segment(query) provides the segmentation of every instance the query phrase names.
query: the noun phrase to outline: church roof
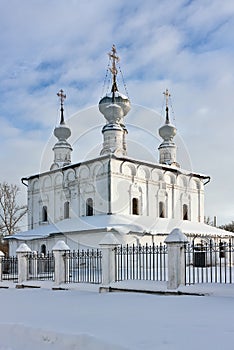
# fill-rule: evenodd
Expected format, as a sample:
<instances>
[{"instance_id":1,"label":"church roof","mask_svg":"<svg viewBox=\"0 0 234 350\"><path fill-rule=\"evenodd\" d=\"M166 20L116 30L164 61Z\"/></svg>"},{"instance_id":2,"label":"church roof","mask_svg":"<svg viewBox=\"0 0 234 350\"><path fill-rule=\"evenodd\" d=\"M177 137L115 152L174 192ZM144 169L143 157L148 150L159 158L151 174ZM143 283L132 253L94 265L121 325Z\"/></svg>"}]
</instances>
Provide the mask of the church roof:
<instances>
[{"instance_id":1,"label":"church roof","mask_svg":"<svg viewBox=\"0 0 234 350\"><path fill-rule=\"evenodd\" d=\"M116 214L112 215L105 215L87 216L61 220L55 224L42 225L35 229L23 232L19 232L12 236L8 236L7 239L29 240L45 238L56 234L65 233L63 234L69 233L103 231L107 232L110 231L116 231L123 235L128 234L135 233L155 235L169 234L174 228L180 228L183 233L187 235L226 237L232 237L233 233L202 223L194 222L187 220L182 220L162 218L157 218L134 215L121 215Z\"/></svg>"},{"instance_id":2,"label":"church roof","mask_svg":"<svg viewBox=\"0 0 234 350\"><path fill-rule=\"evenodd\" d=\"M159 170L169 171L173 172L177 174L184 174L184 175L197 177L203 179L208 179L208 183L210 179L210 176L204 174L193 172L179 168L178 167L169 165L156 163L144 160L134 159L136 158L126 156L122 157L117 156L113 154L109 155L110 154L107 155L102 155L92 159L83 161L76 163L71 164L58 169L51 170L41 173L32 175L27 177L23 177L21 180L22 182L26 180L26 181L30 180L34 178L38 178L42 176L47 175L58 172L63 172L67 170L76 168L82 165L86 165L94 163L94 162L106 159L114 159L122 161L124 161L136 164L148 166L154 168L161 169Z\"/></svg>"}]
</instances>

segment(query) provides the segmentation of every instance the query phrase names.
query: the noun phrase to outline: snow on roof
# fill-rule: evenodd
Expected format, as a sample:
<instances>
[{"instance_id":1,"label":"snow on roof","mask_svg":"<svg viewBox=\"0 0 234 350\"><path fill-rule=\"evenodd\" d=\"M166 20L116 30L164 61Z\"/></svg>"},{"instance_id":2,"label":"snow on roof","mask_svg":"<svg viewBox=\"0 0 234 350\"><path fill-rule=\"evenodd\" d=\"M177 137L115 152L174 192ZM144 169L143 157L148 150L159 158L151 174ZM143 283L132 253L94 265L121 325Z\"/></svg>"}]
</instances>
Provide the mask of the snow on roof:
<instances>
[{"instance_id":1,"label":"snow on roof","mask_svg":"<svg viewBox=\"0 0 234 350\"><path fill-rule=\"evenodd\" d=\"M55 233L56 229L54 225L45 225L41 226L31 230L21 232L21 231L16 233L16 234L4 237L4 239L11 239L26 240L30 240L44 238L48 237L53 233Z\"/></svg>"},{"instance_id":2,"label":"snow on roof","mask_svg":"<svg viewBox=\"0 0 234 350\"><path fill-rule=\"evenodd\" d=\"M187 220L181 220L162 218L158 218L136 215L123 215L113 214L111 215L102 215L78 217L69 219L65 219L54 224L42 225L32 230L23 232L19 232L12 236L7 237L8 239L29 240L44 238L48 237L54 234L65 233L73 233L89 231L102 230L107 232L114 231L118 232L122 235L132 233L149 234L153 235L164 234L168 234L175 228L179 228L184 234L189 235L215 236L222 237L227 236L232 237L233 233L202 223L194 222Z\"/></svg>"},{"instance_id":3,"label":"snow on roof","mask_svg":"<svg viewBox=\"0 0 234 350\"><path fill-rule=\"evenodd\" d=\"M186 220L179 220L181 221L177 221L177 223L176 227L180 228L183 233L188 234L195 235L193 234L201 235L222 236L222 237L226 236L230 236L230 237L234 235L232 232L226 231L210 225L204 224L206 223L193 222Z\"/></svg>"},{"instance_id":4,"label":"snow on roof","mask_svg":"<svg viewBox=\"0 0 234 350\"><path fill-rule=\"evenodd\" d=\"M114 95L116 96L114 97L120 97L127 100L128 98L128 97L118 91L115 91ZM110 98L112 98L113 93L111 92L109 93L107 93L106 96Z\"/></svg>"}]
</instances>

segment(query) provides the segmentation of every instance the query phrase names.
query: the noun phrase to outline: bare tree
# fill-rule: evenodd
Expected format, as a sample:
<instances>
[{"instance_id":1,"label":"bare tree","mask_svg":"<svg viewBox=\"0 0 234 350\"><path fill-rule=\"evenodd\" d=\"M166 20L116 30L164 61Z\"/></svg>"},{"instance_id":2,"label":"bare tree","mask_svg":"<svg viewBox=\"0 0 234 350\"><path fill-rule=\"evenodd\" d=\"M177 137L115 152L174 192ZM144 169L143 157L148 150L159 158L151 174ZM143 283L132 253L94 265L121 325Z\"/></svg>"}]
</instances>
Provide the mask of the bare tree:
<instances>
[{"instance_id":1,"label":"bare tree","mask_svg":"<svg viewBox=\"0 0 234 350\"><path fill-rule=\"evenodd\" d=\"M0 236L12 235L19 230L19 221L23 218L27 211L27 205L18 205L17 201L20 190L17 185L9 184L6 182L2 182L4 183L0 183Z\"/></svg>"},{"instance_id":2,"label":"bare tree","mask_svg":"<svg viewBox=\"0 0 234 350\"><path fill-rule=\"evenodd\" d=\"M234 232L234 221L231 221L233 222L223 225L222 225L218 227L227 231Z\"/></svg>"}]
</instances>

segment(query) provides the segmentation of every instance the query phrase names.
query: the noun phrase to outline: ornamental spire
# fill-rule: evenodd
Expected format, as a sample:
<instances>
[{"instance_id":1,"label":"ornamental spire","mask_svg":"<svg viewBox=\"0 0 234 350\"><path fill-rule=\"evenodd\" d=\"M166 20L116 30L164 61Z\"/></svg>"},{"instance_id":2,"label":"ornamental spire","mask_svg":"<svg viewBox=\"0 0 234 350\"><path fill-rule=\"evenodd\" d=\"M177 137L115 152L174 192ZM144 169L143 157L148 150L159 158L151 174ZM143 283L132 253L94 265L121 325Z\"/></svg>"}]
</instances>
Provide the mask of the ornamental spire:
<instances>
[{"instance_id":1,"label":"ornamental spire","mask_svg":"<svg viewBox=\"0 0 234 350\"><path fill-rule=\"evenodd\" d=\"M170 96L171 96L167 88L165 92L163 92L163 93L166 99L166 124L169 124L170 123L169 118L169 109L168 105Z\"/></svg>"},{"instance_id":2,"label":"ornamental spire","mask_svg":"<svg viewBox=\"0 0 234 350\"><path fill-rule=\"evenodd\" d=\"M66 98L66 94L63 93L65 92L61 89L57 94L58 98L59 96L60 102L60 108L61 114L60 125L65 124L64 119L64 111L63 104L64 106L64 101Z\"/></svg>"},{"instance_id":3,"label":"ornamental spire","mask_svg":"<svg viewBox=\"0 0 234 350\"><path fill-rule=\"evenodd\" d=\"M54 131L54 135L58 140L55 144L53 148L54 154L54 161L50 168L51 170L61 168L71 163L71 155L72 149L71 145L67 142L67 139L71 136L71 132L70 128L66 124L64 120L64 116L63 112L64 112L63 104L66 97L63 90L61 89L57 94L60 100L60 104L61 118L59 126L55 127Z\"/></svg>"},{"instance_id":4,"label":"ornamental spire","mask_svg":"<svg viewBox=\"0 0 234 350\"><path fill-rule=\"evenodd\" d=\"M116 67L116 62L119 62L119 56L118 58L117 53L115 45L113 43L112 48L112 49L110 53L108 53L110 60L112 60L112 66L109 68L112 74L112 90L111 88L112 93L112 97L114 100L114 95L117 90L118 92L117 81L116 83L116 78L118 71Z\"/></svg>"},{"instance_id":5,"label":"ornamental spire","mask_svg":"<svg viewBox=\"0 0 234 350\"><path fill-rule=\"evenodd\" d=\"M164 124L164 125L159 128L159 134L163 141L159 146L158 148L159 152L159 163L161 164L172 165L178 167L179 167L179 165L176 160L176 152L177 148L175 143L174 141L174 137L176 134L176 130L175 126L172 125L169 120L169 107L168 107L170 95L170 94L167 88L163 93L165 97L166 101L166 120Z\"/></svg>"}]
</instances>

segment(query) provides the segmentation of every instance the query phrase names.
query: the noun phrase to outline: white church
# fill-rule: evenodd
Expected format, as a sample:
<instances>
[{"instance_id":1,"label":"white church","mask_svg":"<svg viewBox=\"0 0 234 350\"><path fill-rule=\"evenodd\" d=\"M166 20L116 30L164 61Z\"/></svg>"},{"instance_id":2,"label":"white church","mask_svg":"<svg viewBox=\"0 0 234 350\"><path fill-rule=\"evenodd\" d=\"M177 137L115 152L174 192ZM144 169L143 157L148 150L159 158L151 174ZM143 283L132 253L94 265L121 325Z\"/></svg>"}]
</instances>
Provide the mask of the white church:
<instances>
[{"instance_id":1,"label":"white church","mask_svg":"<svg viewBox=\"0 0 234 350\"><path fill-rule=\"evenodd\" d=\"M165 238L175 227L179 228L188 236L189 240L224 239L231 237L231 233L204 223L204 187L210 182L210 177L202 174L184 170L177 161L177 147L174 141L177 129L170 121L168 100L170 95L167 89L165 93L165 123L158 129L162 141L158 148L160 161L156 163L128 157L128 133L124 119L132 107L129 98L119 92L117 84L117 64L118 58L114 44L110 53L112 86L110 91L99 101L99 110L106 120L105 124L102 129L103 143L100 154L92 159L73 164L71 160L72 148L68 141L72 132L64 120L64 101L66 97L62 89L58 94L61 104L60 124L54 129L54 136L58 139L53 148L54 156L53 163L48 171L23 178L22 182L27 186L28 204L28 231L18 233L9 237L10 255L14 255L17 248L21 243L27 243L31 250L45 253L50 251L58 240L64 240L71 249L90 248L98 247L99 243L107 232L112 232L121 243L139 244L164 242Z\"/></svg>"}]
</instances>

